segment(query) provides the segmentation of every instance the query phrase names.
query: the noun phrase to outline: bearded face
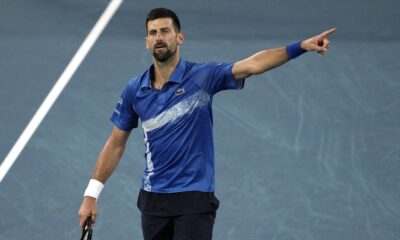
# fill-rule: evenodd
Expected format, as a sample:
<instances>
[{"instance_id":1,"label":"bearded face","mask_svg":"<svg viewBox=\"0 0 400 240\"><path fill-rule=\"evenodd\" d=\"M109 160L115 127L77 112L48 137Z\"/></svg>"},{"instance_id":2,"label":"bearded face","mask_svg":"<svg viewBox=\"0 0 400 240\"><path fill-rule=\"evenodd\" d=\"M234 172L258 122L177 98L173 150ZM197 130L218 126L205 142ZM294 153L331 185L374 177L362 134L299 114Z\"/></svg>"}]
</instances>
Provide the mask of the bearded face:
<instances>
[{"instance_id":1,"label":"bearded face","mask_svg":"<svg viewBox=\"0 0 400 240\"><path fill-rule=\"evenodd\" d=\"M159 62L166 62L178 53L178 47L183 41L183 34L175 29L172 22L172 19L168 18L160 18L148 22L147 25L148 29L146 39L145 37L146 46L150 51L154 59Z\"/></svg>"},{"instance_id":2,"label":"bearded face","mask_svg":"<svg viewBox=\"0 0 400 240\"><path fill-rule=\"evenodd\" d=\"M172 56L176 54L176 49L177 49L176 45L172 46L168 46L165 42L156 42L158 43L154 44L152 54L155 59L159 62L166 62Z\"/></svg>"}]
</instances>

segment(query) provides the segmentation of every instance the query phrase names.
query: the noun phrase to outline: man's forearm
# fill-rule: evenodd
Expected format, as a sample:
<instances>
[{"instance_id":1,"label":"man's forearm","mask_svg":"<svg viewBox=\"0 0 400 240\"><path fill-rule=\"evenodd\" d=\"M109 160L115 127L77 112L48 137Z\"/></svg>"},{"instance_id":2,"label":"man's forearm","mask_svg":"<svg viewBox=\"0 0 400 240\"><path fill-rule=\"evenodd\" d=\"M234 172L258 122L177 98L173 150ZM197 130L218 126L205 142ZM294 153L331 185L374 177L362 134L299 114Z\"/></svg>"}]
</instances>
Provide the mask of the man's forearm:
<instances>
[{"instance_id":1,"label":"man's forearm","mask_svg":"<svg viewBox=\"0 0 400 240\"><path fill-rule=\"evenodd\" d=\"M97 160L96 165L91 177L92 179L96 179L104 184L111 175L114 170L118 164L118 163L120 159L123 154L125 147L125 145L114 145L109 139L105 145L100 154Z\"/></svg>"},{"instance_id":2,"label":"man's forearm","mask_svg":"<svg viewBox=\"0 0 400 240\"><path fill-rule=\"evenodd\" d=\"M97 210L96 200L97 200L104 186L104 184L116 167L124 151L125 145L116 145L112 140L111 136L105 145L102 150L96 162L96 165L94 170L90 181L85 191L84 196L85 196L78 214L80 219L80 227L83 228L88 218L91 218L94 224L96 222Z\"/></svg>"},{"instance_id":3,"label":"man's forearm","mask_svg":"<svg viewBox=\"0 0 400 240\"><path fill-rule=\"evenodd\" d=\"M90 197L97 199L104 186L104 184L111 175L118 163L124 151L126 143L131 131L124 131L114 127L111 134L99 155L97 161L87 188L86 189L84 195Z\"/></svg>"},{"instance_id":4,"label":"man's forearm","mask_svg":"<svg viewBox=\"0 0 400 240\"><path fill-rule=\"evenodd\" d=\"M251 56L235 63L233 68L232 73L236 79L243 79L248 77L254 75L260 74L277 67L281 65L289 60L289 58L284 47L280 47L282 48L277 48L269 49L258 52Z\"/></svg>"},{"instance_id":5,"label":"man's forearm","mask_svg":"<svg viewBox=\"0 0 400 240\"><path fill-rule=\"evenodd\" d=\"M249 58L250 64L253 65L251 75L253 75L260 74L277 67L281 65L289 60L288 56L284 47L280 47L282 48L277 48L264 50L257 53L253 55Z\"/></svg>"}]
</instances>

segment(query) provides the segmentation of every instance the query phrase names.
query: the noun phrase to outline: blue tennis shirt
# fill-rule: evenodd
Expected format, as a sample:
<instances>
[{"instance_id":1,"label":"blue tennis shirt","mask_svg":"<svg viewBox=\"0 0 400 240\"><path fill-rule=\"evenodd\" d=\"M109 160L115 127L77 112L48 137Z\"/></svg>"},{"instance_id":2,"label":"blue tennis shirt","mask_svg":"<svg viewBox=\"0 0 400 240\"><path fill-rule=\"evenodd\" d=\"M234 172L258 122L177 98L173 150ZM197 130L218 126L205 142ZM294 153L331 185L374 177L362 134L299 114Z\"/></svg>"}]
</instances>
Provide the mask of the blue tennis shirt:
<instances>
[{"instance_id":1,"label":"blue tennis shirt","mask_svg":"<svg viewBox=\"0 0 400 240\"><path fill-rule=\"evenodd\" d=\"M154 70L154 65L141 75L131 79L123 92L111 118L116 127L124 131L128 131L138 126L138 119L140 119L144 132L146 166L142 180L142 189L149 192L170 193L190 191L213 192L215 184L214 175L215 170L214 163L212 100L213 95L220 91L228 89L241 89L244 85L244 80L237 81L233 78L232 71L233 64L221 63L194 63L185 61L181 59L171 76L161 89L152 88L151 81Z\"/></svg>"}]
</instances>

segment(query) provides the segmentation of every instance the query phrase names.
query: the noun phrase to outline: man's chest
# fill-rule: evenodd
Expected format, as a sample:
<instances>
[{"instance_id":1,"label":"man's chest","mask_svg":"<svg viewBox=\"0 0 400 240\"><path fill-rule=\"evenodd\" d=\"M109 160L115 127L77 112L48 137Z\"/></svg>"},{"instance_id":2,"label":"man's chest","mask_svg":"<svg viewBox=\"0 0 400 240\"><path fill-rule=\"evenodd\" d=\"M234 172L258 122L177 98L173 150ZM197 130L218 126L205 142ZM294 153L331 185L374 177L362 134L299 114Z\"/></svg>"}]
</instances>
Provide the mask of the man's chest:
<instances>
[{"instance_id":1,"label":"man's chest","mask_svg":"<svg viewBox=\"0 0 400 240\"><path fill-rule=\"evenodd\" d=\"M173 115L177 116L178 115L183 114L188 111L196 105L196 100L198 99L198 95L203 91L198 86L189 80L181 83L166 83L163 88L159 90L153 89L148 89L139 91L133 104L136 112L139 116L142 122L159 117L167 115Z\"/></svg>"}]
</instances>

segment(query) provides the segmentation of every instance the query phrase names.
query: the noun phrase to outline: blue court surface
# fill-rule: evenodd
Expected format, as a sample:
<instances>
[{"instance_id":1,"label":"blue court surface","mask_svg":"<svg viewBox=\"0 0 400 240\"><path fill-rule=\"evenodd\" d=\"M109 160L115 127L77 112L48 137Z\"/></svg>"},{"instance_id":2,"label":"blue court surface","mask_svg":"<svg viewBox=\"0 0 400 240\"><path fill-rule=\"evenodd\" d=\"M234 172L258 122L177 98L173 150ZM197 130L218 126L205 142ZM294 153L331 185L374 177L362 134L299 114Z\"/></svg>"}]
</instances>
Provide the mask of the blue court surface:
<instances>
[{"instance_id":1,"label":"blue court surface","mask_svg":"<svg viewBox=\"0 0 400 240\"><path fill-rule=\"evenodd\" d=\"M276 239L281 240L301 239L316 240L398 240L400 236L400 32L400 1L382 0L319 1L315 0L251 1L227 0L201 1L133 1L125 0L0 184L0 240L78 239L80 235L77 213L95 161L112 128L109 120L121 92L130 78L143 72L151 64L151 58L144 45L145 27L144 23L147 12L154 7L164 6L176 11L181 20L186 39L181 51L184 59L200 62L212 61L229 62L239 60L265 48L279 47L311 36L332 27L338 30L332 35L329 53L322 57L314 53L308 53L272 71L247 79L244 90L220 92L214 99L214 129L216 149L216 194L221 202L217 215L213 239L228 240ZM1 0L0 9L0 163L5 158L108 4L107 0ZM142 239L139 212L135 205L145 161L142 129L138 128L132 134L122 160L100 196L98 221L94 230L94 239Z\"/></svg>"}]
</instances>

